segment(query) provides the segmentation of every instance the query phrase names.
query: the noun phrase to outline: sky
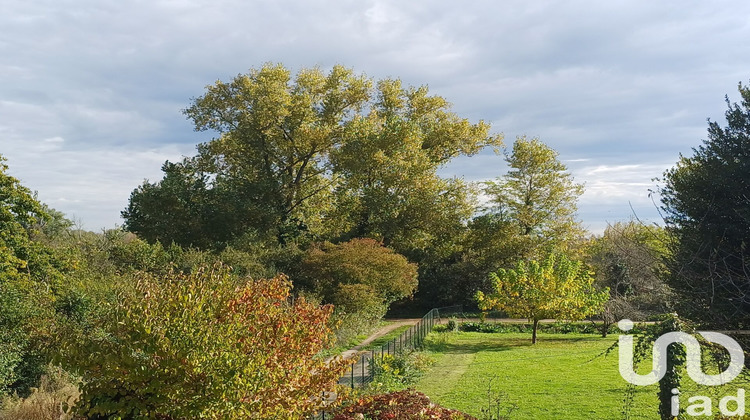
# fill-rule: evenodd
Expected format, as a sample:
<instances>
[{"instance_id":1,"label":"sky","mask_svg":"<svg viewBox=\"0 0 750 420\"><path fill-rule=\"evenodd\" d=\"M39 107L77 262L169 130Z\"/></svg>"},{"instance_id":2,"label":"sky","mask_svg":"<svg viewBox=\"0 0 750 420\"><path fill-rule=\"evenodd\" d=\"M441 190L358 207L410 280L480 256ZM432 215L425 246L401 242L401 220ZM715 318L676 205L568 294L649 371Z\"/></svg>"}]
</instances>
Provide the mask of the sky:
<instances>
[{"instance_id":1,"label":"sky","mask_svg":"<svg viewBox=\"0 0 750 420\"><path fill-rule=\"evenodd\" d=\"M460 117L491 122L493 133L503 133L508 146L520 135L537 137L554 149L586 191L579 201L579 217L591 232L600 233L608 224L637 217L650 224L661 219L648 191L658 184L653 180L706 138L707 118L724 124L725 97L738 102L737 83L750 81L750 1L617 1L414 1L97 0L0 0L0 154L6 157L12 175L38 194L38 198L91 231L119 226L130 192L145 180L159 181L161 164L195 154L195 145L212 139L214 132L196 132L181 111L211 83L232 78L268 62L282 63L294 71L314 65L326 69L340 63L375 79L395 77L410 85L428 85L432 93L446 97ZM457 158L440 172L478 182L500 176L507 170L503 157L488 150L476 156Z\"/></svg>"}]
</instances>

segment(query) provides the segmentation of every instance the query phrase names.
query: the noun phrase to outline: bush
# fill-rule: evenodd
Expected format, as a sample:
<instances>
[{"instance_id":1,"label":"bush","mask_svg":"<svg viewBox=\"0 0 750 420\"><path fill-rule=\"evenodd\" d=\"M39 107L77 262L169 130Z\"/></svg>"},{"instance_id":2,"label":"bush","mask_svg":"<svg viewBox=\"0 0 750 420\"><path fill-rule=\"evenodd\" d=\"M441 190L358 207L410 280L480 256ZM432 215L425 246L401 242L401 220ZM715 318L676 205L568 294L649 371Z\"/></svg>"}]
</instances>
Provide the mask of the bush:
<instances>
[{"instance_id":1,"label":"bush","mask_svg":"<svg viewBox=\"0 0 750 420\"><path fill-rule=\"evenodd\" d=\"M330 391L349 364L339 358L327 364L315 356L333 339L327 322L333 308L313 305L300 298L289 304L290 282L282 276L267 280L239 282L222 266L211 270L199 270L190 274L144 275L131 287L109 304L110 309L88 330L76 335L76 330L59 332L64 338L61 362L81 376L81 397L76 407L77 413L86 416L118 416L124 418L194 418L227 419L245 418L268 419L304 415L320 408L322 391Z\"/></svg>"},{"instance_id":2,"label":"bush","mask_svg":"<svg viewBox=\"0 0 750 420\"><path fill-rule=\"evenodd\" d=\"M390 393L364 396L350 405L335 412L333 420L360 420L364 419L379 420L425 420L429 419L442 420L476 420L476 418L456 410L448 409L432 403L426 395L413 390L406 390Z\"/></svg>"},{"instance_id":3,"label":"bush","mask_svg":"<svg viewBox=\"0 0 750 420\"><path fill-rule=\"evenodd\" d=\"M434 325L432 331L437 333L441 333L449 331L446 325L445 325L437 324L439 325Z\"/></svg>"},{"instance_id":4,"label":"bush","mask_svg":"<svg viewBox=\"0 0 750 420\"><path fill-rule=\"evenodd\" d=\"M355 239L341 244L324 243L310 249L300 265L300 282L303 286L323 296L325 302L332 302L333 297L339 290L342 285L368 285L381 302L388 303L412 295L417 287L417 267L401 255L371 239Z\"/></svg>"},{"instance_id":5,"label":"bush","mask_svg":"<svg viewBox=\"0 0 750 420\"><path fill-rule=\"evenodd\" d=\"M454 332L458 330L458 324L456 319L454 318L450 318L446 326L447 331L449 331Z\"/></svg>"},{"instance_id":6,"label":"bush","mask_svg":"<svg viewBox=\"0 0 750 420\"><path fill-rule=\"evenodd\" d=\"M392 391L404 389L405 387L414 383L423 373L426 368L433 363L433 360L423 353L415 351L409 351L392 354L377 355L369 361L369 372L373 379L369 389L372 391Z\"/></svg>"}]
</instances>

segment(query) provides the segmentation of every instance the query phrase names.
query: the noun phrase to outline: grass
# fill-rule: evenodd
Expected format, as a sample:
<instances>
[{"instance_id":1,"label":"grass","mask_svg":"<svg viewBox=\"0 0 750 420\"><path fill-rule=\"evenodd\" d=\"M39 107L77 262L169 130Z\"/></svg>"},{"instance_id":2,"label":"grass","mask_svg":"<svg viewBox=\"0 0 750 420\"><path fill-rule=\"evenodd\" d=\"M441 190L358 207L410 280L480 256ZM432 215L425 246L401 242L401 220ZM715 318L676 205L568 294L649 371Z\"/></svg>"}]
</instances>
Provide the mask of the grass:
<instances>
[{"instance_id":1,"label":"grass","mask_svg":"<svg viewBox=\"0 0 750 420\"><path fill-rule=\"evenodd\" d=\"M68 420L73 417L66 412L66 408L74 404L79 395L79 391L68 376L60 368L52 368L48 374L42 377L40 385L28 398L22 399L12 396L0 397L0 419L9 420Z\"/></svg>"},{"instance_id":2,"label":"grass","mask_svg":"<svg viewBox=\"0 0 750 420\"><path fill-rule=\"evenodd\" d=\"M603 339L594 335L570 334L543 334L536 345L532 346L529 334L445 333L433 334L429 337L430 352L436 361L415 386L439 404L479 416L482 408L488 408L491 399L504 395L501 406L517 405L512 418L523 419L549 419L584 420L621 418L627 384L619 375L616 352L606 357L600 355L615 342L615 338ZM630 414L632 418L657 418L656 386L637 388Z\"/></svg>"},{"instance_id":3,"label":"grass","mask_svg":"<svg viewBox=\"0 0 750 420\"><path fill-rule=\"evenodd\" d=\"M363 347L362 350L369 350L379 348L383 345L397 337L413 326L411 325L405 325L399 327L376 339L366 346Z\"/></svg>"}]
</instances>

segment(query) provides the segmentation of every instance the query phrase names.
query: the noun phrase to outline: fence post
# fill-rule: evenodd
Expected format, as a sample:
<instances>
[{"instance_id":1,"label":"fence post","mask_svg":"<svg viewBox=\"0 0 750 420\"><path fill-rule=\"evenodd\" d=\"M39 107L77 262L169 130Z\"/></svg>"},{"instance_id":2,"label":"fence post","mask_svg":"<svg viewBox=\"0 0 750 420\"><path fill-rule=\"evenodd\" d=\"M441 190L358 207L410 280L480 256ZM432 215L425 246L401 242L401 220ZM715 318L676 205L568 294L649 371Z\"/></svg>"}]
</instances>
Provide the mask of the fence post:
<instances>
[{"instance_id":1,"label":"fence post","mask_svg":"<svg viewBox=\"0 0 750 420\"><path fill-rule=\"evenodd\" d=\"M352 363L351 368L351 389L353 390L355 388L354 381L354 366Z\"/></svg>"}]
</instances>

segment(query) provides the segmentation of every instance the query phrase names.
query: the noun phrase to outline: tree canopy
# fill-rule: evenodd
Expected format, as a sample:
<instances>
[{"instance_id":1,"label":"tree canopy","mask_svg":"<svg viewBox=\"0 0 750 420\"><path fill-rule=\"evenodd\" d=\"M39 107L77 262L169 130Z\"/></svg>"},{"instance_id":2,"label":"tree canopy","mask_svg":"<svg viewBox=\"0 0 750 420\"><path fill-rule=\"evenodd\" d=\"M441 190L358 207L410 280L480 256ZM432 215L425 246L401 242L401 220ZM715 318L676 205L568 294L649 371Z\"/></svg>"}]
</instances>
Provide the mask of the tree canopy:
<instances>
[{"instance_id":1,"label":"tree canopy","mask_svg":"<svg viewBox=\"0 0 750 420\"><path fill-rule=\"evenodd\" d=\"M198 155L178 163L165 163L163 180L156 183L145 182L132 193L128 207L122 214L126 228L148 239L197 246L219 246L249 232L262 237L269 235L282 244L301 236L313 239L345 239L367 236L408 246L419 245L431 237L430 231L469 217L472 209L461 181L440 179L435 170L457 155L475 153L485 146L501 144L501 136L489 135L489 125L481 121L473 124L451 112L449 103L441 97L429 95L427 87L403 87L399 79L372 80L340 65L326 73L317 68L303 69L294 77L284 66L268 64L228 81L208 86L204 95L196 99L184 112L198 130L214 130L219 136L198 146Z\"/></svg>"},{"instance_id":2,"label":"tree canopy","mask_svg":"<svg viewBox=\"0 0 750 420\"><path fill-rule=\"evenodd\" d=\"M533 322L532 343L536 343L538 321L549 318L576 320L598 313L609 297L608 290L596 291L593 286L593 275L582 262L570 260L566 257L550 254L542 261L519 262L514 269L501 269L489 275L494 290L487 295L480 291L476 296L481 310L501 310L511 317L526 318Z\"/></svg>"},{"instance_id":3,"label":"tree canopy","mask_svg":"<svg viewBox=\"0 0 750 420\"><path fill-rule=\"evenodd\" d=\"M539 257L548 252L559 251L580 240L583 230L576 218L577 200L584 193L583 185L575 183L566 166L557 159L558 153L538 139L519 137L513 145L512 151L505 156L510 168L507 174L494 181L486 183L485 192L491 199L490 211L495 214L502 220L510 220L516 227L521 245L529 257Z\"/></svg>"},{"instance_id":4,"label":"tree canopy","mask_svg":"<svg viewBox=\"0 0 750 420\"><path fill-rule=\"evenodd\" d=\"M742 100L739 104L726 100L728 108L725 114L727 125L723 127L709 119L708 138L694 150L691 157L681 156L677 165L664 173L664 184L659 190L668 231L675 237L670 266L670 284L681 297L684 312L705 323L725 327L745 328L750 325L750 260L747 249L750 231L750 124L750 88L739 84L739 90Z\"/></svg>"},{"instance_id":5,"label":"tree canopy","mask_svg":"<svg viewBox=\"0 0 750 420\"><path fill-rule=\"evenodd\" d=\"M671 303L671 293L665 279L668 274L665 258L669 255L670 243L665 228L653 225L646 225L633 220L627 222L619 222L607 227L602 235L591 240L586 248L587 262L594 268L597 287L601 289L608 288L611 296L600 315L604 322L602 332L606 335L608 327L622 319L643 320L649 316L667 312Z\"/></svg>"},{"instance_id":6,"label":"tree canopy","mask_svg":"<svg viewBox=\"0 0 750 420\"><path fill-rule=\"evenodd\" d=\"M22 185L19 180L9 175L5 159L0 155L0 343L0 393L10 390L25 394L41 375L44 363L41 352L48 337L47 321L53 314L53 300L63 280L63 274L70 264L54 254L51 249L39 242L33 240L45 223L54 220L30 190Z\"/></svg>"}]
</instances>

